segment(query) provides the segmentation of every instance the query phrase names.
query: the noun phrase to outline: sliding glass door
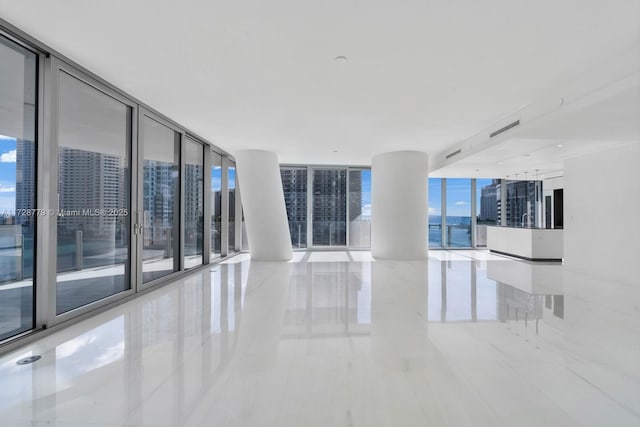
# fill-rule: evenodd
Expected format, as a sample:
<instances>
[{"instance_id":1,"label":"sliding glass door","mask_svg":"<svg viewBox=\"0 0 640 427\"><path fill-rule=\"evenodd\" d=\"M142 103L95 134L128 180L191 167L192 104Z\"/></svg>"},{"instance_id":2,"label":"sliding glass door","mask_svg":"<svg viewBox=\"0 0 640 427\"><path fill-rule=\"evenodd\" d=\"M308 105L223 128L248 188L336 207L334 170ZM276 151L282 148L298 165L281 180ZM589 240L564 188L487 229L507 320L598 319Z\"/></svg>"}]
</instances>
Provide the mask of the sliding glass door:
<instances>
[{"instance_id":1,"label":"sliding glass door","mask_svg":"<svg viewBox=\"0 0 640 427\"><path fill-rule=\"evenodd\" d=\"M146 283L180 270L179 254L180 192L180 133L155 118L143 113L141 126L140 141L142 156L142 236L142 282Z\"/></svg>"},{"instance_id":2,"label":"sliding glass door","mask_svg":"<svg viewBox=\"0 0 640 427\"><path fill-rule=\"evenodd\" d=\"M101 90L77 76L60 69L58 73L58 131L57 198L58 202L57 233L56 315L60 315L130 289L130 207L132 130L133 108L111 94Z\"/></svg>"},{"instance_id":3,"label":"sliding glass door","mask_svg":"<svg viewBox=\"0 0 640 427\"><path fill-rule=\"evenodd\" d=\"M0 341L32 329L34 325L34 243L36 219L35 203L36 181L35 171L36 161L36 148L35 133L36 127L37 55L0 35Z\"/></svg>"}]
</instances>

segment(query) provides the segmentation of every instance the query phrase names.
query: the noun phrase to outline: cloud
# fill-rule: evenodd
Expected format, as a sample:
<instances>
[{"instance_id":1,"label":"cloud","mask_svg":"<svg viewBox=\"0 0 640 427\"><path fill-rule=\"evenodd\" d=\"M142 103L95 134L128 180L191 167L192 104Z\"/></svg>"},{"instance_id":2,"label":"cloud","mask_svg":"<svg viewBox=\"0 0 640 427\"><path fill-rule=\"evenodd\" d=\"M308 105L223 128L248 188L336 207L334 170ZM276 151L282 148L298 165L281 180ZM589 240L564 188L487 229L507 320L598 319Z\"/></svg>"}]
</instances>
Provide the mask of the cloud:
<instances>
[{"instance_id":1,"label":"cloud","mask_svg":"<svg viewBox=\"0 0 640 427\"><path fill-rule=\"evenodd\" d=\"M3 163L15 163L16 161L16 150L11 150L11 151L1 154L0 155L0 162Z\"/></svg>"},{"instance_id":2,"label":"cloud","mask_svg":"<svg viewBox=\"0 0 640 427\"><path fill-rule=\"evenodd\" d=\"M463 201L459 201L455 202L455 205L461 206L463 205L467 205L467 202Z\"/></svg>"},{"instance_id":3,"label":"cloud","mask_svg":"<svg viewBox=\"0 0 640 427\"><path fill-rule=\"evenodd\" d=\"M16 190L16 188L14 187L5 187L0 184L0 193L6 193L15 192Z\"/></svg>"}]
</instances>

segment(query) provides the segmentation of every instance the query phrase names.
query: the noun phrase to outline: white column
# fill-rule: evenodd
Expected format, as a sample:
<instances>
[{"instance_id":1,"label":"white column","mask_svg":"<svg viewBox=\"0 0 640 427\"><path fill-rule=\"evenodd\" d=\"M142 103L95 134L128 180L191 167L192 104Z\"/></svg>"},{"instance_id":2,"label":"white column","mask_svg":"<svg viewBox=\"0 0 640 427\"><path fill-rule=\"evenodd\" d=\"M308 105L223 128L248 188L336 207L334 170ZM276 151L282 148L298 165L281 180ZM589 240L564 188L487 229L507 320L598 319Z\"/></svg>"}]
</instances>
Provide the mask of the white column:
<instances>
[{"instance_id":1,"label":"white column","mask_svg":"<svg viewBox=\"0 0 640 427\"><path fill-rule=\"evenodd\" d=\"M375 156L372 160L372 237L371 246L372 256L379 259L408 260L426 259L427 255L427 238L428 210L427 203L428 157L425 152L409 151L398 151Z\"/></svg>"},{"instance_id":2,"label":"white column","mask_svg":"<svg viewBox=\"0 0 640 427\"><path fill-rule=\"evenodd\" d=\"M240 183L248 239L251 253L251 259L263 261L286 261L292 258L291 242L278 160L276 154L272 152L259 150L246 150L235 153L236 165L239 185Z\"/></svg>"}]
</instances>

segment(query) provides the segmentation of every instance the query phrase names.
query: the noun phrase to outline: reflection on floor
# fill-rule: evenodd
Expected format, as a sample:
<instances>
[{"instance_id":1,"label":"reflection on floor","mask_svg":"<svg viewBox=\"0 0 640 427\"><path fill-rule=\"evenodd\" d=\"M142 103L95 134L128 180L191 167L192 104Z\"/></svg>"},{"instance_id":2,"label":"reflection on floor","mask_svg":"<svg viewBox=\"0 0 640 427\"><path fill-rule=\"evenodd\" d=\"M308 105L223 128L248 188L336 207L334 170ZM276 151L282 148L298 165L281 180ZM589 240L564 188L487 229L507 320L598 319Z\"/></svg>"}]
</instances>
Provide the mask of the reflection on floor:
<instances>
[{"instance_id":1,"label":"reflection on floor","mask_svg":"<svg viewBox=\"0 0 640 427\"><path fill-rule=\"evenodd\" d=\"M481 251L431 251L429 262L374 261L368 252L297 252L292 263L252 262L243 254L52 335L0 359L0 418L2 425L183 426L425 426L501 426L563 426L640 425L640 290L565 273L559 264L530 263L497 256ZM37 353L43 358L32 365L18 366L15 361Z\"/></svg>"}]
</instances>

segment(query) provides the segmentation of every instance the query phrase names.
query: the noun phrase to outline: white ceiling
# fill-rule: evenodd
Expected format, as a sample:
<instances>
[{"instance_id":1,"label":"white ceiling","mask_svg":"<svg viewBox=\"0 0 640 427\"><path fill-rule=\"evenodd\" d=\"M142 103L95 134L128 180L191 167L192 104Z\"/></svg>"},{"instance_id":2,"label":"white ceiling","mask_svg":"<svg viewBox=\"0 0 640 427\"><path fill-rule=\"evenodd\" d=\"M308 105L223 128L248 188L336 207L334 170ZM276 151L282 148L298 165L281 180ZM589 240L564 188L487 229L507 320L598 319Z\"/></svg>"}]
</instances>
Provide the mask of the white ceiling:
<instances>
[{"instance_id":1,"label":"white ceiling","mask_svg":"<svg viewBox=\"0 0 640 427\"><path fill-rule=\"evenodd\" d=\"M605 88L599 92L607 91L607 96L599 95L591 102L566 111L562 108L556 110L551 114L535 121L522 129L514 128L508 137L496 144L488 144L487 148L463 158L435 171L432 175L442 177L466 177L523 179L536 177L540 179L563 175L563 161L569 158L600 151L631 143L640 144L640 72L631 79L631 86L627 85L616 91Z\"/></svg>"},{"instance_id":2,"label":"white ceiling","mask_svg":"<svg viewBox=\"0 0 640 427\"><path fill-rule=\"evenodd\" d=\"M98 2L82 0L0 0L0 16L161 112L232 153L239 149L256 148L276 151L282 163L369 164L372 155L385 151L413 149L435 154L480 131L543 95L557 90L586 71L606 67L610 59L640 48L640 2L636 0L587 1L583 0L469 0L459 1L323 0L221 1L199 0L113 0ZM335 56L348 56L347 64L335 63ZM544 134L527 139L549 139Z\"/></svg>"}]
</instances>

